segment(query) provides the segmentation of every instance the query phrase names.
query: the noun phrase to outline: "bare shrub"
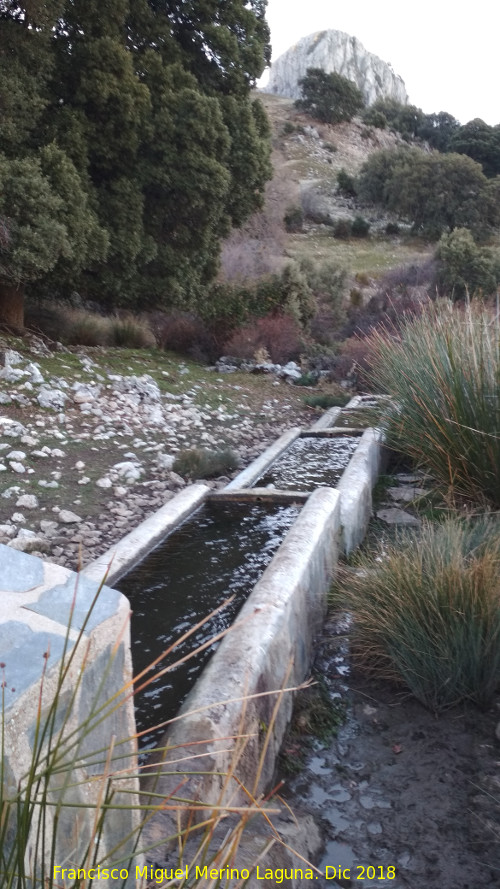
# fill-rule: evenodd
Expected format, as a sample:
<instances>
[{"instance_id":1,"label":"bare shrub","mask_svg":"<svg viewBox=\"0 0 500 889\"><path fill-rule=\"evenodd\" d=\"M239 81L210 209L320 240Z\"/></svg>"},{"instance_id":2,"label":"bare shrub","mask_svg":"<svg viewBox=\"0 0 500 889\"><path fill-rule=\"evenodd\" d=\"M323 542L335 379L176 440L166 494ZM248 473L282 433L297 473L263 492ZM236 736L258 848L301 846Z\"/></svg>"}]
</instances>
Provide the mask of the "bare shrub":
<instances>
[{"instance_id":1,"label":"bare shrub","mask_svg":"<svg viewBox=\"0 0 500 889\"><path fill-rule=\"evenodd\" d=\"M282 364L298 357L302 347L301 330L297 322L289 316L281 314L272 314L255 320L236 331L226 343L224 347L224 352L237 358L252 359L257 350L266 349L273 362Z\"/></svg>"},{"instance_id":2,"label":"bare shrub","mask_svg":"<svg viewBox=\"0 0 500 889\"><path fill-rule=\"evenodd\" d=\"M167 313L157 312L150 317L150 323L158 346L164 350L168 350L200 360L212 359L214 355L214 341L207 327L200 318L193 314L178 312Z\"/></svg>"}]
</instances>

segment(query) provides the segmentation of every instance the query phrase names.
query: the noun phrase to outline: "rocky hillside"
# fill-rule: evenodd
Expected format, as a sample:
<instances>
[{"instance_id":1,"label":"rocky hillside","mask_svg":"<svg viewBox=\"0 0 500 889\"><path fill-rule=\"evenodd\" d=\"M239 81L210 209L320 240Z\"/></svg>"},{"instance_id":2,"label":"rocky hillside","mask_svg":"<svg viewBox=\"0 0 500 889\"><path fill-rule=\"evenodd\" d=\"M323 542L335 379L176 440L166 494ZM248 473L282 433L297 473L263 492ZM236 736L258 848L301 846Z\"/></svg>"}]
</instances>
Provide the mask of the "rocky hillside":
<instances>
[{"instance_id":1,"label":"rocky hillside","mask_svg":"<svg viewBox=\"0 0 500 889\"><path fill-rule=\"evenodd\" d=\"M241 229L234 230L222 247L222 277L227 280L257 277L278 271L291 259L306 254L319 259L326 258L337 261L353 273L364 272L375 277L388 268L414 260L420 252L420 246L397 238L371 238L365 241L342 242L332 238L332 230L307 218L302 233L291 234L285 230L284 215L292 207L301 207L307 213L316 210L318 216L326 214L333 220L340 217L353 217L361 211L373 227L372 231L383 230L389 220L374 208L357 208L338 191L337 174L342 168L354 176L372 152L402 145L402 137L390 131L365 126L360 119L333 125L319 123L295 108L293 100L262 91L258 94L265 107L272 130L272 155L273 177L267 186L264 210L254 215Z\"/></svg>"},{"instance_id":2,"label":"rocky hillside","mask_svg":"<svg viewBox=\"0 0 500 889\"><path fill-rule=\"evenodd\" d=\"M273 63L270 74L268 92L296 99L300 97L299 80L304 77L308 68L321 68L327 73L335 72L355 82L363 94L366 104L371 104L380 98L390 98L406 104L408 98L404 82L392 69L390 65L366 50L356 38L338 30L325 30L307 36L291 47Z\"/></svg>"},{"instance_id":3,"label":"rocky hillside","mask_svg":"<svg viewBox=\"0 0 500 889\"><path fill-rule=\"evenodd\" d=\"M175 457L184 450L199 447L210 449L232 448L245 466L286 428L310 423L311 411L303 402L304 391L276 378L239 373L225 374L168 356L159 351L100 348L50 351L40 338L29 336L21 339L2 337L0 380L0 542L21 551L40 554L51 561L73 568L80 562L85 565L175 495L187 482L173 470ZM218 487L228 482L227 476L207 482Z\"/></svg>"}]
</instances>

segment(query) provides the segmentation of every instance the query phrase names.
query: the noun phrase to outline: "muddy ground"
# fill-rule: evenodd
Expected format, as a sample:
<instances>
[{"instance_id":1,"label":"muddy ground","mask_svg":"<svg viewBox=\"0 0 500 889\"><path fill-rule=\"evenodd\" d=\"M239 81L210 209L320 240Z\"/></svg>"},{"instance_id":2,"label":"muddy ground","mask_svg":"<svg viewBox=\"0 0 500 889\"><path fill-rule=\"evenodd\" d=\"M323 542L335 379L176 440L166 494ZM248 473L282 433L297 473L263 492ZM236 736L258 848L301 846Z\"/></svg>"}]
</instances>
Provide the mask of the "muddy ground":
<instances>
[{"instance_id":1,"label":"muddy ground","mask_svg":"<svg viewBox=\"0 0 500 889\"><path fill-rule=\"evenodd\" d=\"M436 717L401 688L367 679L351 671L346 621L333 617L326 623L315 668L327 681L329 695L345 704L346 716L335 737L327 744L315 741L305 760L305 767L296 777L286 779L283 796L299 816L313 815L324 842L316 864L329 878L315 878L314 887L342 885L391 886L395 889L471 889L500 886L500 742L494 734L500 714L500 700L486 713L465 705Z\"/></svg>"}]
</instances>

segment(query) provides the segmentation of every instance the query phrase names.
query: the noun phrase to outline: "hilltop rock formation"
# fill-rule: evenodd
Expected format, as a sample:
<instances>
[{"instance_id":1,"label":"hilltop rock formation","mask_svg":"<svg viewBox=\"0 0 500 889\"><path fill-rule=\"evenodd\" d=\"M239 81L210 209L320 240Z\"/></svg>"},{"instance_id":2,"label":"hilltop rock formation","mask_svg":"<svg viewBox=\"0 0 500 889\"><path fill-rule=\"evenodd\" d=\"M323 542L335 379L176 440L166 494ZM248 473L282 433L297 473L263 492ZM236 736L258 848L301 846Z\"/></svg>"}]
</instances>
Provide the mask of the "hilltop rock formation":
<instances>
[{"instance_id":1,"label":"hilltop rock formation","mask_svg":"<svg viewBox=\"0 0 500 889\"><path fill-rule=\"evenodd\" d=\"M300 97L298 82L305 75L308 68L322 68L326 73L336 72L356 83L368 105L373 104L378 98L391 98L403 103L407 102L408 98L404 82L392 69L390 65L366 50L356 38L337 30L320 31L303 38L277 59L272 65L267 92L296 99Z\"/></svg>"}]
</instances>

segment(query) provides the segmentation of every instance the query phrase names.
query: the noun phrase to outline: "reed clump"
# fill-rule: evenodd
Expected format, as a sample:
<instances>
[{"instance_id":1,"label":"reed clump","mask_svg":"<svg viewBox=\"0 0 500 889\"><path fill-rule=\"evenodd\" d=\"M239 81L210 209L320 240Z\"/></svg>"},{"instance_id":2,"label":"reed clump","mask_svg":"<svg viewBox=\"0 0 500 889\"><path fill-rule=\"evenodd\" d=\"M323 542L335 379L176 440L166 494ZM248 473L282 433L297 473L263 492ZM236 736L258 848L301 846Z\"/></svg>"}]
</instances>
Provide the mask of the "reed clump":
<instances>
[{"instance_id":1,"label":"reed clump","mask_svg":"<svg viewBox=\"0 0 500 889\"><path fill-rule=\"evenodd\" d=\"M500 682L500 523L497 517L487 517L451 518L437 525L424 522L420 533L398 537L375 561L362 557L356 572L347 572L334 590L335 601L351 611L354 617L352 640L354 656L362 667L376 675L405 683L420 701L435 712L463 701L471 701L481 706L488 705Z\"/></svg>"},{"instance_id":2,"label":"reed clump","mask_svg":"<svg viewBox=\"0 0 500 889\"><path fill-rule=\"evenodd\" d=\"M481 305L468 304L464 308L445 304L434 307L419 318L408 320L397 336L387 332L377 332L370 338L373 355L373 378L376 384L392 396L396 406L390 415L387 428L389 439L397 450L403 451L428 470L437 481L445 483L453 494L500 508L500 318L497 310Z\"/></svg>"}]
</instances>

